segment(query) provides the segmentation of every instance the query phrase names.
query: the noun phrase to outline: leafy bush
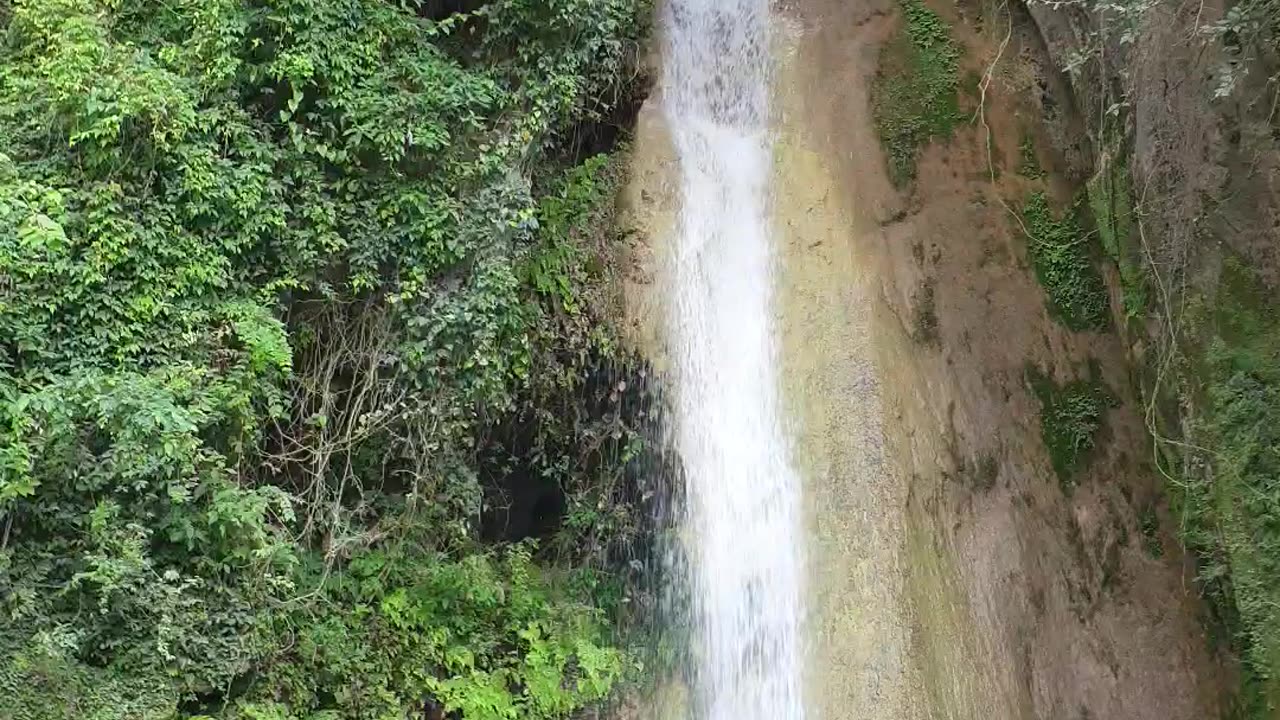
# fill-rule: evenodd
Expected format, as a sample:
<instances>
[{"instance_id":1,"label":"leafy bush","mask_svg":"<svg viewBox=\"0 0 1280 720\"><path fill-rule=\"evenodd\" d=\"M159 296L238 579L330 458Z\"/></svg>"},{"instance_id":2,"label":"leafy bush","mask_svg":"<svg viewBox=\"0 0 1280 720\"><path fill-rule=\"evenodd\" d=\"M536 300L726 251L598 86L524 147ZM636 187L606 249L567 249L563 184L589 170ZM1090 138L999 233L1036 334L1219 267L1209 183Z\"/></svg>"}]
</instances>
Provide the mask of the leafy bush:
<instances>
[{"instance_id":1,"label":"leafy bush","mask_svg":"<svg viewBox=\"0 0 1280 720\"><path fill-rule=\"evenodd\" d=\"M564 717L605 696L625 664L605 632L615 618L557 590L568 570L537 566L582 563L613 573L609 549L642 531L630 512L641 383L625 382L639 366L612 346L604 291L616 167L605 158L576 158L573 138L633 92L636 45L648 11L642 0L496 0L486 3L260 0L23 0L0 16L0 718L217 716L256 718L402 716L433 704L468 717ZM536 562L521 537L481 536L494 488L536 482L600 510L563 533ZM524 471L493 460L493 447L507 448Z\"/></svg>"},{"instance_id":2,"label":"leafy bush","mask_svg":"<svg viewBox=\"0 0 1280 720\"><path fill-rule=\"evenodd\" d=\"M229 717L250 717L274 705L286 717L308 717L309 713L326 711L344 717L382 717L433 704L473 719L558 718L606 695L622 671L622 653L607 645L603 617L590 606L552 596L549 581L531 560L530 547L518 544L498 554L474 553L455 559L444 556L429 559L394 548L357 554L342 572L328 575L322 595L272 616L278 644L262 678L226 712ZM336 605L348 610L336 614L326 605Z\"/></svg>"}]
</instances>

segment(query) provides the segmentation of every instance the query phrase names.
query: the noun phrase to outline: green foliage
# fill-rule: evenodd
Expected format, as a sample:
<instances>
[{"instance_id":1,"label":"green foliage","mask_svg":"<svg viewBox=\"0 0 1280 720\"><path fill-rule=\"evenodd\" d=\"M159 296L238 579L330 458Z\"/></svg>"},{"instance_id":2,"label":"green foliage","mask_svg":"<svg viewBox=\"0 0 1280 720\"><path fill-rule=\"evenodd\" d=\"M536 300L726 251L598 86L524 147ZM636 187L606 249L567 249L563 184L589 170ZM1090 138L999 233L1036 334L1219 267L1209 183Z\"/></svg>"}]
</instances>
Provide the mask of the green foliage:
<instances>
[{"instance_id":1,"label":"green foliage","mask_svg":"<svg viewBox=\"0 0 1280 720\"><path fill-rule=\"evenodd\" d=\"M1074 207L1061 217L1056 216L1045 193L1038 191L1029 196L1021 211L1023 225L1028 235L1028 253L1038 279L1045 290L1050 313L1070 329L1077 331L1106 329L1110 310L1105 286L1090 257L1088 237L1081 228L1078 217L1079 207Z\"/></svg>"},{"instance_id":2,"label":"green foliage","mask_svg":"<svg viewBox=\"0 0 1280 720\"><path fill-rule=\"evenodd\" d=\"M631 92L637 42L648 12L643 0L494 0L467 12L443 13L439 3L377 0L24 0L0 8L0 719L141 717L312 718L404 717L433 703L469 718L566 717L607 696L625 663L605 632L618 618L591 606L596 595L564 596L570 565L592 564L602 587L622 584L607 548L640 532L624 468L637 456L635 367L611 345L604 282L617 169L607 158L575 159L572 138ZM529 547L479 533L484 501L498 485L537 481L561 487L571 506L590 503L596 514L574 521L535 562Z\"/></svg>"},{"instance_id":3,"label":"green foliage","mask_svg":"<svg viewBox=\"0 0 1280 720\"><path fill-rule=\"evenodd\" d=\"M602 155L587 159L561 179L553 191L541 199L537 209L540 242L525 266L526 281L539 293L559 300L562 309L571 315L579 311L579 303L573 295L574 289L586 286L586 278L581 275L586 272L589 253L574 233L583 227L597 227L602 223L592 222L592 214L611 200L617 173L609 164L609 157Z\"/></svg>"},{"instance_id":4,"label":"green foliage","mask_svg":"<svg viewBox=\"0 0 1280 720\"><path fill-rule=\"evenodd\" d=\"M90 666L74 658L75 633L67 629L52 629L36 636L17 649L0 656L0 698L0 718L6 720L82 718L89 720L114 720L118 718L145 720L167 720L174 716L174 697L169 684L163 679Z\"/></svg>"},{"instance_id":5,"label":"green foliage","mask_svg":"<svg viewBox=\"0 0 1280 720\"><path fill-rule=\"evenodd\" d=\"M872 106L875 124L888 158L890 179L898 186L904 186L915 178L917 157L921 148L932 141L947 138L961 118L957 95L960 48L950 36L946 22L919 0L901 0L902 22L899 30L886 46L882 55L879 75L874 86Z\"/></svg>"},{"instance_id":6,"label":"green foliage","mask_svg":"<svg viewBox=\"0 0 1280 720\"><path fill-rule=\"evenodd\" d=\"M1097 433L1101 429L1105 410L1115 402L1103 383L1093 380L1076 380L1060 386L1031 366L1028 370L1028 378L1041 406L1041 435L1055 472L1064 488L1069 489L1074 486L1077 473L1084 467L1095 445Z\"/></svg>"},{"instance_id":7,"label":"green foliage","mask_svg":"<svg viewBox=\"0 0 1280 720\"><path fill-rule=\"evenodd\" d=\"M251 717L286 696L285 717L312 717L317 713L331 713L333 717L396 717L407 708L422 707L426 698L467 718L559 718L605 696L622 671L622 654L606 644L604 617L589 605L552 596L552 584L533 561L529 545L515 545L499 553L476 553L457 558L442 556L429 559L398 549L363 552L353 557L345 570L315 579L317 596L272 617L281 642L273 662L226 714L233 718ZM330 605L348 608L346 613L333 614Z\"/></svg>"},{"instance_id":8,"label":"green foliage","mask_svg":"<svg viewBox=\"0 0 1280 720\"><path fill-rule=\"evenodd\" d=\"M1127 164L1104 160L1102 169L1086 183L1088 200L1103 249L1116 265L1119 272L1126 316L1131 319L1140 317L1147 307L1147 282L1142 258L1133 237L1133 209L1129 193L1129 180Z\"/></svg>"},{"instance_id":9,"label":"green foliage","mask_svg":"<svg viewBox=\"0 0 1280 720\"><path fill-rule=\"evenodd\" d=\"M1230 97L1251 73L1256 73L1258 69L1269 67L1265 59L1276 50L1280 40L1274 20L1280 10L1275 0L1246 0L1226 8L1219 19L1203 29L1203 34L1214 42L1220 43L1225 50L1214 70L1216 74L1213 100ZM1273 73L1266 81L1271 82L1277 78Z\"/></svg>"},{"instance_id":10,"label":"green foliage","mask_svg":"<svg viewBox=\"0 0 1280 720\"><path fill-rule=\"evenodd\" d=\"M1280 475L1280 323L1278 309L1267 290L1236 260L1228 260L1211 313L1204 319L1200 371L1206 384L1202 412L1196 429L1197 445L1208 449L1195 455L1188 467L1201 468L1172 488L1179 513L1183 541L1200 559L1200 581L1246 664L1246 717L1269 717L1280 704L1280 592L1274 580L1280 570L1280 491L1275 482Z\"/></svg>"},{"instance_id":11,"label":"green foliage","mask_svg":"<svg viewBox=\"0 0 1280 720\"><path fill-rule=\"evenodd\" d=\"M1159 518L1154 507L1148 507L1140 513L1139 520L1143 547L1152 558L1159 558L1163 556L1164 550L1159 534Z\"/></svg>"},{"instance_id":12,"label":"green foliage","mask_svg":"<svg viewBox=\"0 0 1280 720\"><path fill-rule=\"evenodd\" d=\"M624 551L646 532L646 509L635 504L634 465L648 449L640 430L649 402L641 360L620 351L609 334L601 331L620 304L616 274L622 229L616 227L614 200L623 177L621 163L600 155L549 181L537 211L538 242L526 261L522 275L539 296L534 363L539 370L522 391L520 408L494 436L507 455L493 459L505 465L522 465L521 457L535 460L526 472L565 493L565 521L547 546L556 554L598 559ZM609 597L604 603L613 607L619 600L610 579L586 569L574 579Z\"/></svg>"},{"instance_id":13,"label":"green foliage","mask_svg":"<svg viewBox=\"0 0 1280 720\"><path fill-rule=\"evenodd\" d=\"M1019 146L1020 158L1018 174L1029 179L1040 179L1044 177L1045 173L1039 162L1033 137L1028 133L1023 139Z\"/></svg>"}]
</instances>

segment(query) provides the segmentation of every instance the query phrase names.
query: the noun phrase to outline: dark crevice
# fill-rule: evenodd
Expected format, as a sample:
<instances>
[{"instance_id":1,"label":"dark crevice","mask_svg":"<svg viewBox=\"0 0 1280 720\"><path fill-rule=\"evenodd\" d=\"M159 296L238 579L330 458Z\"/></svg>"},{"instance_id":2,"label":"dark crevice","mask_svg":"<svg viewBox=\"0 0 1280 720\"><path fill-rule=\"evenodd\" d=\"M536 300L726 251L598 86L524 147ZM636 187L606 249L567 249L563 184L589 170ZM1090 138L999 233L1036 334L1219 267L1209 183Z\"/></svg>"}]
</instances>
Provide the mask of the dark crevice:
<instances>
[{"instance_id":1,"label":"dark crevice","mask_svg":"<svg viewBox=\"0 0 1280 720\"><path fill-rule=\"evenodd\" d=\"M639 111L652 88L653 79L645 75L637 75L634 79L619 90L617 100L606 110L586 113L581 121L565 134L565 140L556 154L566 159L569 164L575 165L598 154L613 152L622 143L632 139Z\"/></svg>"},{"instance_id":2,"label":"dark crevice","mask_svg":"<svg viewBox=\"0 0 1280 720\"><path fill-rule=\"evenodd\" d=\"M420 0L415 3L418 16L435 21L443 20L454 14L475 12L486 4L485 0Z\"/></svg>"}]
</instances>

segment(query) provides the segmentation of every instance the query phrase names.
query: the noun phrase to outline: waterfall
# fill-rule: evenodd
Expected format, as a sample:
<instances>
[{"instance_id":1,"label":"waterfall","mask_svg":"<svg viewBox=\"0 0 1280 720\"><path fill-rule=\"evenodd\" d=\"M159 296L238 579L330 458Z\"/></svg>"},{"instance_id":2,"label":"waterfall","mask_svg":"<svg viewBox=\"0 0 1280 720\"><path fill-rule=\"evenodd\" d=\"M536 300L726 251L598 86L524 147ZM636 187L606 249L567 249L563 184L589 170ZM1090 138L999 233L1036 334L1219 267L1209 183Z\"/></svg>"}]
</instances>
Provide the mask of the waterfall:
<instances>
[{"instance_id":1,"label":"waterfall","mask_svg":"<svg viewBox=\"0 0 1280 720\"><path fill-rule=\"evenodd\" d=\"M665 9L664 104L680 167L681 209L670 265L669 343L676 383L674 443L687 483L681 529L688 567L696 715L705 720L801 720L805 715L801 691L802 539L800 481L791 464L780 408L773 301L774 261L769 229L769 180L772 169L768 109L768 0L669 0Z\"/></svg>"}]
</instances>

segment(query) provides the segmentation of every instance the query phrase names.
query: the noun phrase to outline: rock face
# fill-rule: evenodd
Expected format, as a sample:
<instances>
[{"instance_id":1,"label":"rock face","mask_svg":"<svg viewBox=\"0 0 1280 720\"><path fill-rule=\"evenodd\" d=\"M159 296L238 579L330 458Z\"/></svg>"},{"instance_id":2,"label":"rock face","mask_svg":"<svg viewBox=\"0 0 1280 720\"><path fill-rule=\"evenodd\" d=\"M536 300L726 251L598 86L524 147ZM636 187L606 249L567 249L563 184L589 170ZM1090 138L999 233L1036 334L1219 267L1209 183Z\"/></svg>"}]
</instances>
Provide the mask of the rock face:
<instances>
[{"instance_id":1,"label":"rock face","mask_svg":"<svg viewBox=\"0 0 1280 720\"><path fill-rule=\"evenodd\" d=\"M1000 53L981 119L961 124L950 141L923 150L913 186L897 190L888 182L869 107L881 46L897 29L893 5L814 1L788 7L793 41L780 60L778 219L786 267L784 314L802 449L811 464L814 535L816 705L822 717L1051 717L1206 718L1220 713L1220 668L1200 627L1195 587L1185 583L1175 546L1153 558L1139 518L1159 501L1157 482L1144 462L1149 450L1123 347L1113 332L1071 332L1049 316L1015 211L1038 186L1065 197L1073 180L1085 180L1093 146L1066 77L1043 72L1053 64L1032 25L994 12L982 18L938 6L964 50L960 70L981 74ZM1064 386L1093 376L1116 397L1101 418L1103 437L1069 483L1056 476L1042 429L1044 411L1029 368ZM1043 181L1018 175L1018 149L1028 141L1050 171Z\"/></svg>"},{"instance_id":2,"label":"rock face","mask_svg":"<svg viewBox=\"0 0 1280 720\"><path fill-rule=\"evenodd\" d=\"M1195 273L1213 237L1246 256L1274 283L1280 266L1280 240L1273 219L1278 199L1272 177L1278 156L1269 125L1275 113L1274 92L1267 92L1272 71L1263 57L1236 67L1236 90L1218 97L1224 67L1239 62L1237 53L1228 53L1207 29L1223 17L1223 3L1177 1L1146 3L1127 17L1088 9L1091 4L1056 7L1035 2L1026 10L1042 43L1047 74L1087 57L1087 61L1068 79L1072 102L1086 129L1094 156L1072 156L1069 171L1078 176L1099 172L1099 160L1127 160L1133 188L1141 205L1155 262ZM1265 186L1248 193L1248 202L1230 203L1245 182Z\"/></svg>"},{"instance_id":3,"label":"rock face","mask_svg":"<svg viewBox=\"0 0 1280 720\"><path fill-rule=\"evenodd\" d=\"M961 46L961 121L951 136L920 151L913 182L898 188L889 179L872 107L883 47L902 28L898 5L890 0L781 0L776 6L774 228L782 269L778 293L785 388L810 508L810 707L817 718L1116 718L1186 720L1221 717L1233 707L1237 672L1229 649L1211 639L1191 560L1180 550L1150 446L1148 364L1167 330L1159 311L1171 291L1133 281L1155 268L1181 283L1212 287L1221 255L1215 239L1273 281L1278 268L1272 147L1264 71L1249 74L1233 95L1212 106L1218 51L1198 40L1194 27L1212 22L1221 8L1167 3L1125 19L1128 24L1099 40L1099 15L1085 6L930 4ZM1060 213L1078 196L1097 211L1102 188L1107 206L1129 222L1104 267L1110 319L1102 330L1071 331L1050 311L1030 248L1028 198L1040 194ZM656 112L642 111L627 205L638 229L628 302L640 345L660 355L652 277L679 201L672 194L670 150ZM1065 466L1057 455L1069 409L1092 397L1086 430L1066 438L1078 451ZM1076 74L1062 71L1080 57L1089 59ZM1131 295L1150 292L1142 306Z\"/></svg>"},{"instance_id":4,"label":"rock face","mask_svg":"<svg viewBox=\"0 0 1280 720\"><path fill-rule=\"evenodd\" d=\"M1205 620L1221 653L1240 665L1239 678L1229 681L1234 712L1249 718L1275 717L1280 711L1280 587L1276 580L1280 557L1270 529L1276 518L1274 494L1276 433L1271 429L1280 415L1280 335L1274 318L1280 316L1280 192L1276 180L1280 165L1277 125L1275 6L1265 2L1182 2L1177 0L1121 6L1089 3L1072 8L1032 4L1028 16L1050 66L1064 67L1080 56L1087 59L1069 79L1070 95L1093 150L1090 156L1071 158L1070 173L1088 178L1085 184L1103 245L1115 266L1111 282L1122 296L1115 313L1155 448L1154 463L1166 480L1163 489L1181 538L1195 557L1187 563L1201 575L1194 585L1209 601Z\"/></svg>"}]
</instances>

